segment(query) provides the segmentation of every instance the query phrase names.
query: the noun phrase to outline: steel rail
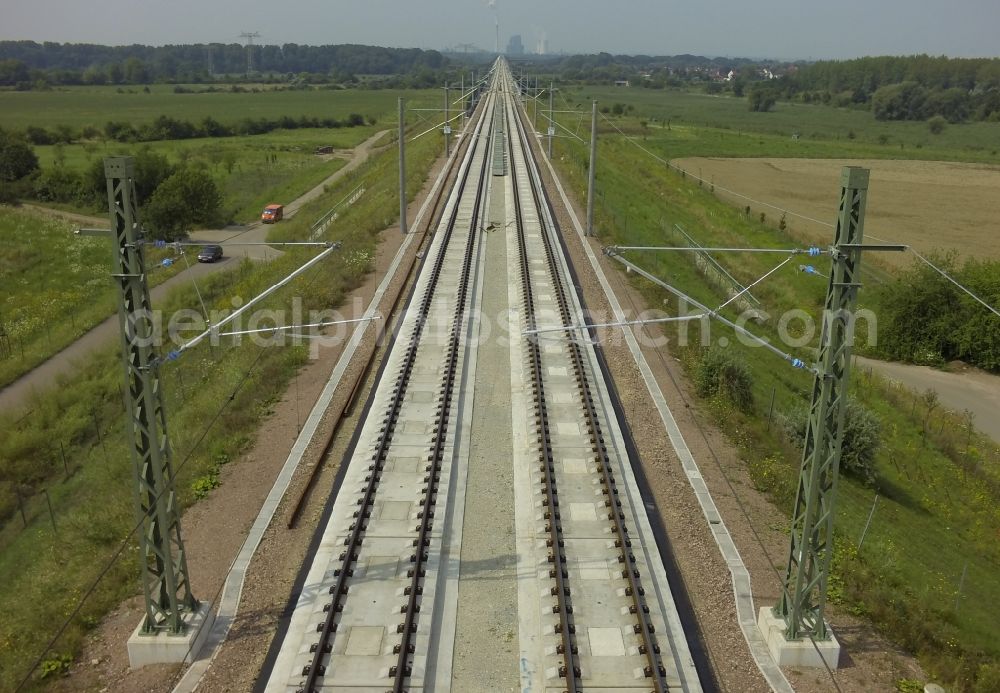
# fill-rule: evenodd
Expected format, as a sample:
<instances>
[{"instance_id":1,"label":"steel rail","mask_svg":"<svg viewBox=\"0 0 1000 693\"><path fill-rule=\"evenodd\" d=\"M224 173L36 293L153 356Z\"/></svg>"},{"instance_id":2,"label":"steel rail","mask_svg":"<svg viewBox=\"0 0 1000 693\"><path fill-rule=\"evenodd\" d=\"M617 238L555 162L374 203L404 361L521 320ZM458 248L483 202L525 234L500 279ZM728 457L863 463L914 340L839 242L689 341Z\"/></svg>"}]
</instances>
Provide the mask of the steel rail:
<instances>
[{"instance_id":1,"label":"steel rail","mask_svg":"<svg viewBox=\"0 0 1000 693\"><path fill-rule=\"evenodd\" d=\"M632 598L631 613L638 619L632 630L643 639L639 651L647 656L650 664L643 670L646 676L653 679L654 689L659 693L665 693L669 688L659 646L641 582L625 520L625 515L598 416L580 344L575 340L567 340L587 424L597 449L606 507L610 508L607 518L612 524L615 535L615 545L621 552L617 560L625 566L620 575L629 582L625 593ZM572 313L570 309L566 286L558 266L552 238L553 230L543 221L543 215L538 214L542 225L542 239L549 271L556 289L555 294L563 324L572 324ZM546 202L540 192L540 181L527 166L534 205L540 212ZM533 154L526 145L525 129L519 117L515 117L525 164L533 160Z\"/></svg>"},{"instance_id":2,"label":"steel rail","mask_svg":"<svg viewBox=\"0 0 1000 693\"><path fill-rule=\"evenodd\" d=\"M541 361L541 352L538 340L529 338L527 342L528 357L535 394L536 423L541 450L541 469L546 497L543 502L548 508L544 515L549 536L547 543L550 549L549 561L555 564L549 575L557 582L552 594L558 599L555 609L559 616L561 645L557 646L557 652L564 656L564 665L558 674L565 679L569 693L577 693L580 689L578 679L583 674L576 660L578 649L575 643L575 626L572 620L572 607L568 602L570 591L568 583L568 571L557 492L546 396ZM530 268L525 238L521 202L517 187L517 174L511 157L510 173L513 182L515 218L521 274L522 295L528 329L534 329L536 325L534 292L530 276Z\"/></svg>"},{"instance_id":3,"label":"steel rail","mask_svg":"<svg viewBox=\"0 0 1000 693\"><path fill-rule=\"evenodd\" d=\"M405 607L405 620L401 625L402 639L397 651L399 657L394 671L390 668L390 676L394 676L393 693L403 693L405 684L412 672L410 657L416 652L412 640L416 630L417 615L420 609L418 597L422 592L421 580L424 576L423 566L428 557L426 550L430 543L429 535L431 530L450 417L451 401L456 383L462 343L461 334L466 325L465 314L469 296L469 281L474 259L479 245L478 220L486 185L489 147L493 138L487 136L479 177L462 268L458 284L458 291L445 363L446 373L439 395L439 408L436 415L432 451L423 493L424 497L415 552L410 559L413 565L408 572L411 582L404 592L409 598ZM435 265L434 284L441 269L444 257L443 248ZM459 207L456 203L448 232L450 236ZM429 289L425 302L428 308L431 296ZM428 312L423 305L421 315L424 319Z\"/></svg>"},{"instance_id":4,"label":"steel rail","mask_svg":"<svg viewBox=\"0 0 1000 693\"><path fill-rule=\"evenodd\" d=\"M324 437L305 483L287 520L286 526L291 529L297 525L321 471L325 468L325 461L333 446L334 439L345 419L353 413L364 383L370 375L380 341L389 330L393 319L396 315L402 298L410 285L414 272L419 265L418 259L424 255L418 250L425 242L432 228L440 222L439 210L443 216L442 204L448 196L443 187L436 195L417 244L418 251L411 257L402 281L396 291L386 314L381 332L376 332L359 373L355 376L350 395L333 418L333 425ZM445 176L445 180L458 175L456 170L465 157L457 156L447 163L448 170ZM469 137L468 142L474 142L475 138Z\"/></svg>"},{"instance_id":5,"label":"steel rail","mask_svg":"<svg viewBox=\"0 0 1000 693\"><path fill-rule=\"evenodd\" d=\"M332 654L332 638L337 630L336 618L343 608L341 601L348 593L347 581L353 574L378 487L420 345L420 340L435 293L450 240L456 225L459 206L456 202L447 224L439 252L432 268L429 282L419 305L417 315L389 406L383 419L383 428L373 455L363 494L359 500L354 522L350 528L351 534L345 542L347 549L339 556L343 566L335 571L336 583L328 590L333 599L325 608L326 618L318 630L320 638L309 648L314 657L303 673L307 678L300 690L316 693L318 678L326 676L326 668L322 663L324 656ZM411 560L415 564L407 573L412 579L404 623L398 628L404 637L398 649L399 661L390 675L394 677L393 691L400 693L411 669L407 661L413 649L410 637L416 626L415 615L419 609L417 598L422 591L418 581L423 577L423 565L440 473L440 450L446 437L447 415L451 404L446 400L439 411L435 433L435 451L430 457L418 538L413 542L417 549ZM464 193L472 169L471 162L476 149L469 149L469 164L460 176L457 199ZM454 383L454 371L450 368L441 389L450 396ZM476 240L474 214L466 251L467 259L472 257L471 250ZM478 208L484 178L481 174L475 207ZM485 110L477 130L483 129L489 110ZM457 359L457 350L449 349L449 358ZM463 308L456 311L456 320L461 319ZM453 334L457 333L457 326L453 326Z\"/></svg>"}]
</instances>

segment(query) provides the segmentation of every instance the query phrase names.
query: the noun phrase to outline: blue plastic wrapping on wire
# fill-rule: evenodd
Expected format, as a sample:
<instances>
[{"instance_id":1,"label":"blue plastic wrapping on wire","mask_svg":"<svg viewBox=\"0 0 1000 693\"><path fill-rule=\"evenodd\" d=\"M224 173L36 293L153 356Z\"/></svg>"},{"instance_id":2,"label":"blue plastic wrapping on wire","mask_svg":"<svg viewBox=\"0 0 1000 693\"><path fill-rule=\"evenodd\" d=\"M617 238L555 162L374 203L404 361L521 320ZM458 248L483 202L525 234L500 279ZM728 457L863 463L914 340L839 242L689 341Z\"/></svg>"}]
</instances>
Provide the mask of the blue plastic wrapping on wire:
<instances>
[{"instance_id":1,"label":"blue plastic wrapping on wire","mask_svg":"<svg viewBox=\"0 0 1000 693\"><path fill-rule=\"evenodd\" d=\"M165 240L155 240L154 243L154 247L157 248L162 248L166 247L167 244Z\"/></svg>"},{"instance_id":2,"label":"blue plastic wrapping on wire","mask_svg":"<svg viewBox=\"0 0 1000 693\"><path fill-rule=\"evenodd\" d=\"M810 247L808 250L808 254L811 256L817 256L821 254L822 254L822 249L818 247Z\"/></svg>"},{"instance_id":3,"label":"blue plastic wrapping on wire","mask_svg":"<svg viewBox=\"0 0 1000 693\"><path fill-rule=\"evenodd\" d=\"M793 358L791 362L792 368L802 369L806 367L806 363L797 358Z\"/></svg>"},{"instance_id":4,"label":"blue plastic wrapping on wire","mask_svg":"<svg viewBox=\"0 0 1000 693\"><path fill-rule=\"evenodd\" d=\"M166 361L172 361L176 360L181 356L181 352L174 350L171 351L166 354Z\"/></svg>"},{"instance_id":5,"label":"blue plastic wrapping on wire","mask_svg":"<svg viewBox=\"0 0 1000 693\"><path fill-rule=\"evenodd\" d=\"M170 258L165 258L165 259L161 261L161 266L166 267L171 267L174 262L174 260Z\"/></svg>"}]
</instances>

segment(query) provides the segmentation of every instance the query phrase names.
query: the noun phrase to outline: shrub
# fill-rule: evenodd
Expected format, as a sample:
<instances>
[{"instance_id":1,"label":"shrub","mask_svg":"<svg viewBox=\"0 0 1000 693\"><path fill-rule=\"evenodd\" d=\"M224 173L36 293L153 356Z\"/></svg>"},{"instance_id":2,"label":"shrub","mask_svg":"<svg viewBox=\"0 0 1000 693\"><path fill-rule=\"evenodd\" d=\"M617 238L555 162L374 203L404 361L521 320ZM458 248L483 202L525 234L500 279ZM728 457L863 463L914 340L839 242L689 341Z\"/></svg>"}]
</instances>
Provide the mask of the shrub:
<instances>
[{"instance_id":1,"label":"shrub","mask_svg":"<svg viewBox=\"0 0 1000 693\"><path fill-rule=\"evenodd\" d=\"M68 673L73 658L68 654L55 654L53 657L45 659L41 664L40 671L40 678L44 679L55 676L61 676Z\"/></svg>"},{"instance_id":2,"label":"shrub","mask_svg":"<svg viewBox=\"0 0 1000 693\"><path fill-rule=\"evenodd\" d=\"M1000 321L978 303L963 293L931 267L919 263L898 273L894 280L873 288L870 299L878 315L878 344L871 351L884 358L918 363L937 364L959 359L993 372L1000 372ZM1000 261L970 259L958 267L954 256L943 257L931 255L929 259L990 304L995 305L1000 295Z\"/></svg>"},{"instance_id":3,"label":"shrub","mask_svg":"<svg viewBox=\"0 0 1000 693\"><path fill-rule=\"evenodd\" d=\"M936 115L928 120L928 128L931 134L937 135L942 133L945 129L948 121L941 115Z\"/></svg>"},{"instance_id":4,"label":"shrub","mask_svg":"<svg viewBox=\"0 0 1000 693\"><path fill-rule=\"evenodd\" d=\"M182 237L199 225L212 226L221 221L220 216L221 196L213 179L206 171L196 168L185 168L177 171L159 185L144 207L143 214L156 239L173 240Z\"/></svg>"},{"instance_id":5,"label":"shrub","mask_svg":"<svg viewBox=\"0 0 1000 693\"><path fill-rule=\"evenodd\" d=\"M754 402L752 389L753 385L752 375L747 365L732 352L716 348L712 348L703 352L699 361L695 375L696 391L702 397L721 397L735 405L737 409L745 413L752 411Z\"/></svg>"},{"instance_id":6,"label":"shrub","mask_svg":"<svg viewBox=\"0 0 1000 693\"><path fill-rule=\"evenodd\" d=\"M194 480L192 484L192 491L195 499L200 500L208 496L211 490L218 488L221 484L217 468L209 473Z\"/></svg>"},{"instance_id":7,"label":"shrub","mask_svg":"<svg viewBox=\"0 0 1000 693\"><path fill-rule=\"evenodd\" d=\"M881 444L881 427L878 417L870 410L856 400L849 398L846 403L840 468L845 473L855 477L870 485L874 483L876 477L874 461ZM782 428L786 437L799 448L804 448L806 429L809 413L808 407L799 407L779 417Z\"/></svg>"},{"instance_id":8,"label":"shrub","mask_svg":"<svg viewBox=\"0 0 1000 693\"><path fill-rule=\"evenodd\" d=\"M27 141L34 145L49 145L54 143L56 138L48 131L44 128L34 125L29 125L25 131L25 137Z\"/></svg>"},{"instance_id":9,"label":"shrub","mask_svg":"<svg viewBox=\"0 0 1000 693\"><path fill-rule=\"evenodd\" d=\"M34 180L32 185L34 197L40 201L47 202L74 202L83 198L83 185L81 176L75 171L60 166L42 171Z\"/></svg>"},{"instance_id":10,"label":"shrub","mask_svg":"<svg viewBox=\"0 0 1000 693\"><path fill-rule=\"evenodd\" d=\"M33 149L26 141L5 132L0 131L0 181L7 182L13 182L24 178L38 169L38 160Z\"/></svg>"}]
</instances>

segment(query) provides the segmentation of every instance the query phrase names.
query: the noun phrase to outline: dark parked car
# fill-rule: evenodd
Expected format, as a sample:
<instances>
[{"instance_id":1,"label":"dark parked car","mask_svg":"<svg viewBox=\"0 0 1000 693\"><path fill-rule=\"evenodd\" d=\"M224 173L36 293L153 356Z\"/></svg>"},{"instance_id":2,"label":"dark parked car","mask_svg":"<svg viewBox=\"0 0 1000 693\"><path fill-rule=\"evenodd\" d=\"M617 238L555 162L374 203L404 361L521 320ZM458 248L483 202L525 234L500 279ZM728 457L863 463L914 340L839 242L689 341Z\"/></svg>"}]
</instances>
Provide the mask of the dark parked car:
<instances>
[{"instance_id":1,"label":"dark parked car","mask_svg":"<svg viewBox=\"0 0 1000 693\"><path fill-rule=\"evenodd\" d=\"M215 262L223 257L223 248L218 245L207 245L200 250L197 258L199 262Z\"/></svg>"}]
</instances>

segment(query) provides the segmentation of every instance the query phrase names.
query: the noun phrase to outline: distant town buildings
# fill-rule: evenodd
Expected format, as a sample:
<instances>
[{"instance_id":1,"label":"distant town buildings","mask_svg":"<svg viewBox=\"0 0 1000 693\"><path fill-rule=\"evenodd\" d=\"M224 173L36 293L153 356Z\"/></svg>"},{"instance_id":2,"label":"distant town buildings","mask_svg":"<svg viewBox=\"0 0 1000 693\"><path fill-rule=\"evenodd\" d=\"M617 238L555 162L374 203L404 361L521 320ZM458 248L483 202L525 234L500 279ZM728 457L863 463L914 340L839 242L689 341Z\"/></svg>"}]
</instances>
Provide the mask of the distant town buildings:
<instances>
[{"instance_id":1,"label":"distant town buildings","mask_svg":"<svg viewBox=\"0 0 1000 693\"><path fill-rule=\"evenodd\" d=\"M513 56L520 56L524 55L525 51L522 40L521 35L516 34L511 36L507 47L506 54Z\"/></svg>"},{"instance_id":2,"label":"distant town buildings","mask_svg":"<svg viewBox=\"0 0 1000 693\"><path fill-rule=\"evenodd\" d=\"M543 32L538 39L536 46L536 55L546 55L548 52L548 43L547 34Z\"/></svg>"}]
</instances>

